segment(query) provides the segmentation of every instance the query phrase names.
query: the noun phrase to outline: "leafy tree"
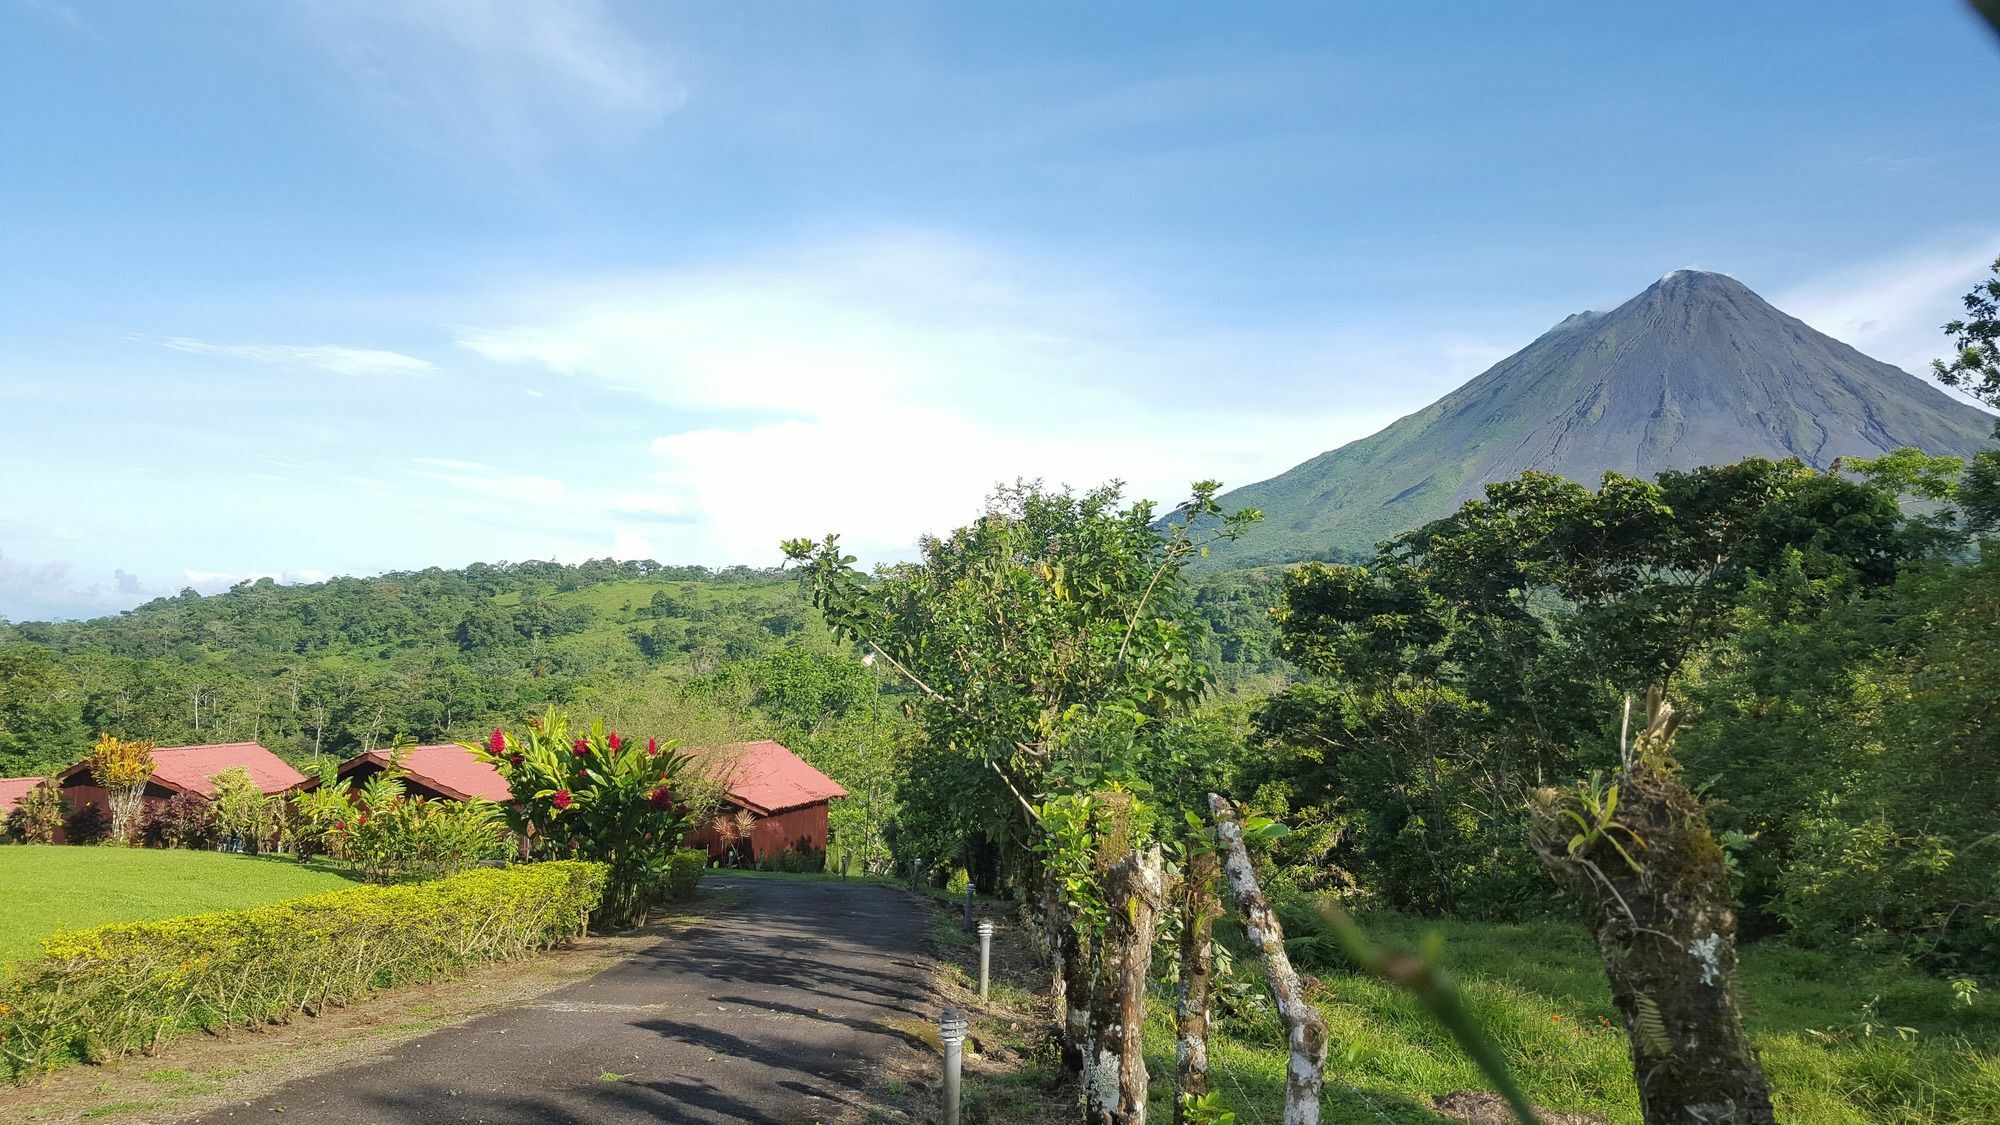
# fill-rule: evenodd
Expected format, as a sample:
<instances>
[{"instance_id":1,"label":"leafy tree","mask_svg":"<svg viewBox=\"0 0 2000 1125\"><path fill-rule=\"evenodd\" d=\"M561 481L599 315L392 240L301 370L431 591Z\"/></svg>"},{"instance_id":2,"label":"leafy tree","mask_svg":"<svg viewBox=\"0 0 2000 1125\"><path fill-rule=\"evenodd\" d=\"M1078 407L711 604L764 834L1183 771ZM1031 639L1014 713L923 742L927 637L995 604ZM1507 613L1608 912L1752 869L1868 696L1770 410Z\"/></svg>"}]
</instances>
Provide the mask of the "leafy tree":
<instances>
[{"instance_id":1,"label":"leafy tree","mask_svg":"<svg viewBox=\"0 0 2000 1125\"><path fill-rule=\"evenodd\" d=\"M1257 727L1270 756L1248 767L1241 785L1289 808L1316 810L1293 852L1338 832L1337 862L1400 908L1505 916L1540 912L1545 885L1526 848L1523 802L1531 789L1610 766L1604 720L1628 685L1665 685L1682 677L1739 628L1741 599L1766 575L1791 569L1806 586L1831 579L1858 593L1886 588L1909 568L1958 550L1964 539L1949 520L1906 519L1897 501L1904 490L1948 498L1950 465L1913 453L1832 473L1760 458L1642 481L1609 473L1596 491L1542 472L1495 484L1455 513L1386 542L1368 567L1304 564L1289 573L1278 617L1284 654L1312 678L1278 693L1261 710Z\"/></svg>"},{"instance_id":2,"label":"leafy tree","mask_svg":"<svg viewBox=\"0 0 2000 1125\"><path fill-rule=\"evenodd\" d=\"M1200 519L1232 539L1259 517L1253 510L1225 516L1214 500L1219 484L1202 481L1162 531L1147 501L1124 506L1117 484L1079 493L1023 482L998 489L977 521L944 537L923 539L920 561L863 577L834 537L785 542L786 558L802 566L814 603L840 638L863 644L916 692L908 704L921 729L902 787L905 835L972 866L990 848L999 880L1040 899L1065 1001L1074 1014L1066 1023L1070 1064L1107 1065L1117 1042L1136 1043L1137 1030L1121 1020L1144 1006L1131 996L1133 951L1120 945L1151 934L1151 915L1135 907L1113 919L1106 899L1115 883L1119 901L1158 903L1157 808L1148 803L1177 748L1163 739L1172 720L1198 702L1211 677L1196 655L1202 630L1189 605L1180 572L1204 550L1190 529ZM1086 1120L1104 1120L1144 1097L1145 1076L1134 1049L1087 1084Z\"/></svg>"},{"instance_id":3,"label":"leafy tree","mask_svg":"<svg viewBox=\"0 0 2000 1125\"><path fill-rule=\"evenodd\" d=\"M1978 283L1962 300L1967 314L1966 319L1955 319L1944 326L1944 331L1952 337L1956 352L1950 360L1933 360L1933 374L1944 384L1959 388L1990 405L2000 406L2000 258L1992 266L1992 276Z\"/></svg>"},{"instance_id":4,"label":"leafy tree","mask_svg":"<svg viewBox=\"0 0 2000 1125\"><path fill-rule=\"evenodd\" d=\"M69 676L46 651L32 644L0 644L0 776L32 775L71 763L89 736L82 722L80 694Z\"/></svg>"},{"instance_id":5,"label":"leafy tree","mask_svg":"<svg viewBox=\"0 0 2000 1125\"><path fill-rule=\"evenodd\" d=\"M136 835L139 813L145 787L153 773L152 742L119 739L107 733L99 736L85 761L93 782L105 791L109 812L108 842L116 844L130 843Z\"/></svg>"}]
</instances>

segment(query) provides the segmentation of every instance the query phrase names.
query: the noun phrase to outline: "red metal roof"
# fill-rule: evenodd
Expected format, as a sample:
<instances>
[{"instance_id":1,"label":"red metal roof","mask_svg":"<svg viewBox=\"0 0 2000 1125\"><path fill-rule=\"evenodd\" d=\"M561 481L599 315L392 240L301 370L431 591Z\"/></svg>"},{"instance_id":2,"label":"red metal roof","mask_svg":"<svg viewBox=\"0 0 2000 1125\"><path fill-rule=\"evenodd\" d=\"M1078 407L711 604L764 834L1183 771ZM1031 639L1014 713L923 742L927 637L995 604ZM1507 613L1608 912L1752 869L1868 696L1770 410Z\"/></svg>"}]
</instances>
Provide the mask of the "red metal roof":
<instances>
[{"instance_id":1,"label":"red metal roof","mask_svg":"<svg viewBox=\"0 0 2000 1125\"><path fill-rule=\"evenodd\" d=\"M497 802L508 802L512 796L508 785L494 766L478 759L471 751L452 743L411 747L402 752L401 765L413 780L446 796L459 800L481 798ZM391 751L377 748L350 760L349 764L365 760L387 768L390 763Z\"/></svg>"},{"instance_id":2,"label":"red metal roof","mask_svg":"<svg viewBox=\"0 0 2000 1125\"><path fill-rule=\"evenodd\" d=\"M231 767L243 767L262 793L273 794L282 792L306 780L304 775L255 741L239 743L157 748L152 751L155 770L150 782L178 792L189 792L205 797L214 796L214 787L209 779ZM65 770L60 779L66 783L89 772L87 761Z\"/></svg>"},{"instance_id":3,"label":"red metal roof","mask_svg":"<svg viewBox=\"0 0 2000 1125\"><path fill-rule=\"evenodd\" d=\"M705 768L727 770L727 795L731 800L762 816L848 796L848 791L775 740L762 740L725 747L718 751L695 751Z\"/></svg>"},{"instance_id":4,"label":"red metal roof","mask_svg":"<svg viewBox=\"0 0 2000 1125\"><path fill-rule=\"evenodd\" d=\"M23 796L30 790L46 779L41 777L15 777L11 778L0 778L0 818L14 810Z\"/></svg>"}]
</instances>

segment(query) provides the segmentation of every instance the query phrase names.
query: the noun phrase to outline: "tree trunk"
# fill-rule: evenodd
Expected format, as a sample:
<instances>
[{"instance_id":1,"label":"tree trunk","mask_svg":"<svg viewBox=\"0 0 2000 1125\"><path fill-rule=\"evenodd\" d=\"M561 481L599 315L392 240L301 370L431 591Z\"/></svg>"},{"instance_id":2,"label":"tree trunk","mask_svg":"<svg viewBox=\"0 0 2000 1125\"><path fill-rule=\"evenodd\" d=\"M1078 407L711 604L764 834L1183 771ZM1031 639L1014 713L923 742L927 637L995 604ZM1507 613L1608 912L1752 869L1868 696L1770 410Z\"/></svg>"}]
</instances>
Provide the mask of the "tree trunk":
<instances>
[{"instance_id":1,"label":"tree trunk","mask_svg":"<svg viewBox=\"0 0 2000 1125\"><path fill-rule=\"evenodd\" d=\"M1065 1077L1080 1077L1083 1072L1088 1033L1091 980L1088 962L1075 919L1063 902L1055 878L1045 874L1048 884L1045 919L1052 974L1052 1015L1060 1048L1061 1071Z\"/></svg>"},{"instance_id":2,"label":"tree trunk","mask_svg":"<svg viewBox=\"0 0 2000 1125\"><path fill-rule=\"evenodd\" d=\"M1649 722L1613 786L1537 791L1532 804L1535 849L1545 865L1567 882L1585 904L1614 998L1626 1028L1644 1119L1649 1125L1771 1125L1774 1120L1768 1085L1743 1028L1732 984L1736 960L1731 889L1721 849L1711 833L1701 803L1679 780L1671 752L1674 712L1656 699L1651 701Z\"/></svg>"},{"instance_id":3,"label":"tree trunk","mask_svg":"<svg viewBox=\"0 0 2000 1125\"><path fill-rule=\"evenodd\" d=\"M1084 1090L1085 1125L1144 1125L1149 1080L1142 1053L1147 979L1157 918L1165 897L1162 855L1157 848L1127 855L1110 868L1105 881L1107 920L1090 1009Z\"/></svg>"},{"instance_id":4,"label":"tree trunk","mask_svg":"<svg viewBox=\"0 0 2000 1125\"><path fill-rule=\"evenodd\" d=\"M1261 954L1280 1017L1286 1029L1289 1052L1283 1125L1317 1125L1328 1037L1322 1017L1305 996L1302 985L1285 952L1283 930L1257 883L1233 806L1221 796L1210 793L1209 800L1219 842L1223 850L1223 868L1233 900L1242 916L1247 940Z\"/></svg>"},{"instance_id":5,"label":"tree trunk","mask_svg":"<svg viewBox=\"0 0 2000 1125\"><path fill-rule=\"evenodd\" d=\"M1189 854L1180 899L1179 983L1176 1008L1177 1044L1177 1082L1173 1125L1186 1125L1185 1104L1190 1097L1199 1097L1207 1093L1210 996L1214 967L1211 927L1220 910L1216 887L1220 871L1219 857L1210 849Z\"/></svg>"}]
</instances>

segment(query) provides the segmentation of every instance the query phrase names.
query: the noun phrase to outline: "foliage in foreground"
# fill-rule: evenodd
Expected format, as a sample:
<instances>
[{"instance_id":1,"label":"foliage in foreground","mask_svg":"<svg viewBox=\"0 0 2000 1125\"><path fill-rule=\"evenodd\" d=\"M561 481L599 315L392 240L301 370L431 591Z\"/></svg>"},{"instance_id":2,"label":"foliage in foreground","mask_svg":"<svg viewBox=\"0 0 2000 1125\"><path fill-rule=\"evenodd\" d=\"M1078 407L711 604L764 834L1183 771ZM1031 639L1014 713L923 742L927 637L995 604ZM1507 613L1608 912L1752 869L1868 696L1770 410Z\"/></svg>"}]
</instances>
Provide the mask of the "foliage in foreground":
<instances>
[{"instance_id":1,"label":"foliage in foreground","mask_svg":"<svg viewBox=\"0 0 2000 1125\"><path fill-rule=\"evenodd\" d=\"M249 909L59 933L44 940L42 957L14 967L0 984L0 1074L13 1079L78 1061L103 1061L154 1047L182 1033L279 1022L346 1003L371 991L443 977L476 962L516 958L577 937L604 889L605 869L597 863L556 862L472 871L439 882L344 890Z\"/></svg>"}]
</instances>

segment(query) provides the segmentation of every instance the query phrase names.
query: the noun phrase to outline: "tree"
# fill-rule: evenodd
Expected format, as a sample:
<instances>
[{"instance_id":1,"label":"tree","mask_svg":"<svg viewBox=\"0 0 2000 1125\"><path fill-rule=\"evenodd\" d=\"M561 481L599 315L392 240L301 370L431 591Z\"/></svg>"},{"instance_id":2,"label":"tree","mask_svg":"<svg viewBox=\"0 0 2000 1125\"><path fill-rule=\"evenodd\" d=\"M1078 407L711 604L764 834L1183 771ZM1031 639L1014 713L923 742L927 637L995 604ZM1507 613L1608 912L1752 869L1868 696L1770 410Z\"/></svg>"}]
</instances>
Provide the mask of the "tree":
<instances>
[{"instance_id":1,"label":"tree","mask_svg":"<svg viewBox=\"0 0 2000 1125\"><path fill-rule=\"evenodd\" d=\"M1162 739L1171 719L1198 702L1211 677L1196 655L1201 626L1188 604L1180 572L1204 548L1193 529L1204 520L1215 535L1234 538L1259 517L1255 510L1225 515L1214 500L1220 484L1204 481L1161 529L1147 501L1124 506L1116 483L1081 494L1021 482L998 489L977 521L944 537L923 539L920 560L865 578L833 536L784 543L786 558L802 567L814 603L840 638L863 644L917 693L909 706L923 733L903 788L905 818L964 863L986 848L995 849L999 881L1043 904L1047 945L1058 952L1055 980L1063 998L1067 1061L1089 1067L1087 1121L1142 1121L1146 1078L1126 1016L1134 1011L1132 942L1149 939L1160 877L1152 780L1176 751Z\"/></svg>"},{"instance_id":2,"label":"tree","mask_svg":"<svg viewBox=\"0 0 2000 1125\"><path fill-rule=\"evenodd\" d=\"M1992 276L1978 283L1962 300L1968 317L1947 322L1943 330L1952 337L1956 352L1950 360L1933 360L1934 377L1946 385L1958 388L1989 405L2000 407L2000 258L1992 264Z\"/></svg>"},{"instance_id":3,"label":"tree","mask_svg":"<svg viewBox=\"0 0 2000 1125\"><path fill-rule=\"evenodd\" d=\"M0 776L34 775L52 767L67 765L89 735L81 720L80 696L60 665L44 650L32 644L0 643Z\"/></svg>"},{"instance_id":4,"label":"tree","mask_svg":"<svg viewBox=\"0 0 2000 1125\"><path fill-rule=\"evenodd\" d=\"M1735 920L1724 852L1709 827L1701 802L1678 778L1680 767L1672 755L1675 710L1655 692L1649 699L1642 732L1623 749L1624 766L1617 776L1564 790L1544 788L1533 797L1534 847L1544 863L1566 882L1585 907L1615 1002L1625 1023L1644 1119L1649 1124L1772 1125L1774 1119L1768 1084L1744 1028L1735 991Z\"/></svg>"},{"instance_id":5,"label":"tree","mask_svg":"<svg viewBox=\"0 0 2000 1125\"><path fill-rule=\"evenodd\" d=\"M119 739L107 733L99 736L85 762L94 782L106 792L110 822L107 843L124 844L132 842L138 827L138 817L145 787L153 773L152 742Z\"/></svg>"},{"instance_id":6,"label":"tree","mask_svg":"<svg viewBox=\"0 0 2000 1125\"><path fill-rule=\"evenodd\" d=\"M1272 696L1256 717L1265 753L1253 757L1238 787L1319 812L1328 824L1302 826L1301 840L1339 836L1337 859L1396 907L1505 917L1540 912L1545 883L1526 846L1523 801L1534 787L1606 767L1604 720L1625 684L1675 684L1734 635L1743 598L1770 574L1791 568L1808 584L1835 579L1859 595L1889 587L1911 567L1956 552L1965 540L1952 522L1904 516L1898 494L1946 489L1949 464L1911 452L1822 474L1797 462L1753 458L1642 481L1610 473L1596 490L1541 472L1493 484L1457 512L1388 541L1369 566L1302 565L1289 572L1278 616L1284 654L1311 677Z\"/></svg>"}]
</instances>

